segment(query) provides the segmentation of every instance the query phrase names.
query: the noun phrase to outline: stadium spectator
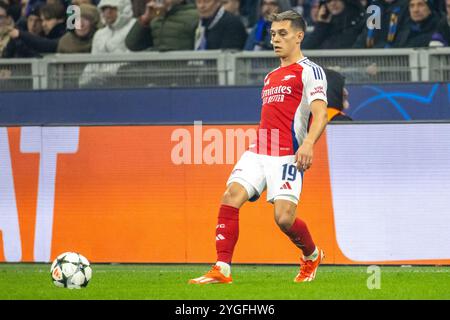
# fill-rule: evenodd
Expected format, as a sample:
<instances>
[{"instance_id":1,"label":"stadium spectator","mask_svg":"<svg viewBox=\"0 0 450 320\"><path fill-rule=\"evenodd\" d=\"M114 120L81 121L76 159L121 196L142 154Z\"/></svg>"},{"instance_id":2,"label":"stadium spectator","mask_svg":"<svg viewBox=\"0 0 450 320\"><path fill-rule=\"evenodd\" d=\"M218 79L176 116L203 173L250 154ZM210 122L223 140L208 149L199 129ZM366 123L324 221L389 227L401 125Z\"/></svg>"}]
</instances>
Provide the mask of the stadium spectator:
<instances>
[{"instance_id":1,"label":"stadium spectator","mask_svg":"<svg viewBox=\"0 0 450 320\"><path fill-rule=\"evenodd\" d=\"M133 18L131 0L101 0L98 6L100 13L101 20L105 26L95 32L92 42L91 54L106 54L111 53L116 54L130 52L125 44L125 40L130 30L137 20ZM88 64L85 68L79 80L79 86L84 87L99 86L104 83L115 77L119 69L124 64L120 63L111 63L107 64Z\"/></svg>"},{"instance_id":2,"label":"stadium spectator","mask_svg":"<svg viewBox=\"0 0 450 320\"><path fill-rule=\"evenodd\" d=\"M126 39L126 46L133 51L140 51L149 48L156 51L185 50L192 50L194 46L195 29L198 21L198 15L194 4L187 3L182 0L163 0L162 4L154 0L150 0L147 4L145 13L139 17L133 26Z\"/></svg>"},{"instance_id":3,"label":"stadium spectator","mask_svg":"<svg viewBox=\"0 0 450 320\"><path fill-rule=\"evenodd\" d=\"M95 33L99 27L100 20L100 16L97 9L94 5L88 4L80 4L80 28L76 28L66 33L60 40L58 44L57 53L90 53L92 49L92 45L93 39Z\"/></svg>"},{"instance_id":4,"label":"stadium spectator","mask_svg":"<svg viewBox=\"0 0 450 320\"><path fill-rule=\"evenodd\" d=\"M234 49L243 50L247 37L247 33L244 25L238 17L226 11L223 7L220 0L196 0L197 9L200 18L195 35L195 50L226 49Z\"/></svg>"},{"instance_id":5,"label":"stadium spectator","mask_svg":"<svg viewBox=\"0 0 450 320\"><path fill-rule=\"evenodd\" d=\"M14 25L14 22L8 11L9 9L9 5L2 1L0 1L0 52L3 54L4 49L6 48L11 39L9 34L10 30Z\"/></svg>"},{"instance_id":6,"label":"stadium spectator","mask_svg":"<svg viewBox=\"0 0 450 320\"><path fill-rule=\"evenodd\" d=\"M361 32L365 24L364 12L358 0L327 0L320 4L317 22L315 26L314 31L306 36L303 45L303 49L338 49L351 48L356 38Z\"/></svg>"},{"instance_id":7,"label":"stadium spectator","mask_svg":"<svg viewBox=\"0 0 450 320\"><path fill-rule=\"evenodd\" d=\"M30 14L32 11L37 12L39 12L38 8L42 7L42 6L46 3L42 1L36 2L38 1L34 1L31 5L28 0L24 0L20 3L22 4L21 9L20 17L16 22L16 26L18 29L27 31L28 30L27 25L27 19ZM41 24L42 27L42 21L40 24ZM40 15L39 18L40 20Z\"/></svg>"},{"instance_id":8,"label":"stadium spectator","mask_svg":"<svg viewBox=\"0 0 450 320\"><path fill-rule=\"evenodd\" d=\"M17 38L9 40L7 47L3 50L2 55L3 58L21 58L40 57L39 52L31 48L25 44L23 40ZM26 19L24 19L24 26L20 26L18 21L17 28L24 31L27 31L31 34L39 37L43 37L44 33L42 25L42 21L40 17L40 9L38 5L31 9L27 14Z\"/></svg>"},{"instance_id":9,"label":"stadium spectator","mask_svg":"<svg viewBox=\"0 0 450 320\"><path fill-rule=\"evenodd\" d=\"M268 18L274 13L277 13L286 11L290 9L290 4L288 0L263 0L258 2L259 4L259 9L258 20L256 24L250 32L250 33L245 44L244 50L254 51L265 50L272 50L271 37L269 32L271 23Z\"/></svg>"},{"instance_id":10,"label":"stadium spectator","mask_svg":"<svg viewBox=\"0 0 450 320\"><path fill-rule=\"evenodd\" d=\"M29 13L26 18L26 28L25 30L34 35L39 36L44 36L44 32L40 15L40 6L36 6L36 7L32 9Z\"/></svg>"},{"instance_id":11,"label":"stadium spectator","mask_svg":"<svg viewBox=\"0 0 450 320\"><path fill-rule=\"evenodd\" d=\"M347 109L349 107L348 96L348 92L345 86L345 77L339 73L331 69L324 69L328 85L327 88L327 95L328 105L327 109L328 115L328 121L352 121L352 118L345 114L343 110Z\"/></svg>"},{"instance_id":12,"label":"stadium spectator","mask_svg":"<svg viewBox=\"0 0 450 320\"><path fill-rule=\"evenodd\" d=\"M313 31L318 19L318 14L320 5L320 1L318 0L311 0L310 4L309 13L307 17L306 18L307 24L308 22L306 34L308 34L312 32Z\"/></svg>"},{"instance_id":13,"label":"stadium spectator","mask_svg":"<svg viewBox=\"0 0 450 320\"><path fill-rule=\"evenodd\" d=\"M435 11L433 6L430 4L431 0L409 0L409 17L406 28L405 28L399 33L394 42L393 47L405 48L424 47L429 46L433 33L437 30L437 26L439 22L439 18Z\"/></svg>"},{"instance_id":14,"label":"stadium spectator","mask_svg":"<svg viewBox=\"0 0 450 320\"><path fill-rule=\"evenodd\" d=\"M432 38L429 45L433 47L440 46L449 46L450 44L450 0L446 0L446 16L443 16L438 24L436 32L433 33Z\"/></svg>"},{"instance_id":15,"label":"stadium spectator","mask_svg":"<svg viewBox=\"0 0 450 320\"><path fill-rule=\"evenodd\" d=\"M380 25L369 29L367 25L363 27L363 31L358 37L353 45L353 48L388 48L392 46L398 33L401 28L405 27L408 16L408 0L374 0L371 4L378 6L380 9ZM369 21L376 21L373 16L373 13L367 13L365 19L369 19ZM370 26L374 26L371 23Z\"/></svg>"},{"instance_id":16,"label":"stadium spectator","mask_svg":"<svg viewBox=\"0 0 450 320\"><path fill-rule=\"evenodd\" d=\"M41 53L52 53L56 52L59 39L66 33L65 12L65 8L59 4L46 4L41 8L40 13L42 22L42 26L45 36L43 37L38 36L27 31L20 30L17 28L12 29L9 34L12 39L19 39L23 41L23 43L31 49Z\"/></svg>"},{"instance_id":17,"label":"stadium spectator","mask_svg":"<svg viewBox=\"0 0 450 320\"><path fill-rule=\"evenodd\" d=\"M30 14L32 12L40 12L37 9L41 7L46 4L44 0L23 0L21 3L21 11L20 18L16 21L16 25L18 29L27 31L27 18Z\"/></svg>"},{"instance_id":18,"label":"stadium spectator","mask_svg":"<svg viewBox=\"0 0 450 320\"><path fill-rule=\"evenodd\" d=\"M92 46L92 54L111 53L120 53L129 52L125 44L125 40L129 32L136 20L132 15L132 9L130 0L101 0L98 5L102 22L105 26L97 31L94 36Z\"/></svg>"}]
</instances>

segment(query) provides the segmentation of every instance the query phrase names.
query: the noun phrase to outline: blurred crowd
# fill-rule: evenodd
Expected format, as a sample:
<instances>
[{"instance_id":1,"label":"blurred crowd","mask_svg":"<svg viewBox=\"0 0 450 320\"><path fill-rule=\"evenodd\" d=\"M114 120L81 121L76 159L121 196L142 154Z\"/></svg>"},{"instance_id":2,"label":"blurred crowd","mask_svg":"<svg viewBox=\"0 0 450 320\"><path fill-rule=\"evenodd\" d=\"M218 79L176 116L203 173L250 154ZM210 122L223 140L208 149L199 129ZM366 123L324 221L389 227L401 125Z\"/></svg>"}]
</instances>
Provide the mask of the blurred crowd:
<instances>
[{"instance_id":1,"label":"blurred crowd","mask_svg":"<svg viewBox=\"0 0 450 320\"><path fill-rule=\"evenodd\" d=\"M268 16L272 13L293 9L302 14L307 22L306 35L302 45L302 49L390 48L406 48L436 46L448 46L450 42L450 0L0 0L0 50L2 58L39 57L48 53L123 53L132 51L209 50L213 49L232 50L271 50ZM75 10L71 5L77 5Z\"/></svg>"}]
</instances>

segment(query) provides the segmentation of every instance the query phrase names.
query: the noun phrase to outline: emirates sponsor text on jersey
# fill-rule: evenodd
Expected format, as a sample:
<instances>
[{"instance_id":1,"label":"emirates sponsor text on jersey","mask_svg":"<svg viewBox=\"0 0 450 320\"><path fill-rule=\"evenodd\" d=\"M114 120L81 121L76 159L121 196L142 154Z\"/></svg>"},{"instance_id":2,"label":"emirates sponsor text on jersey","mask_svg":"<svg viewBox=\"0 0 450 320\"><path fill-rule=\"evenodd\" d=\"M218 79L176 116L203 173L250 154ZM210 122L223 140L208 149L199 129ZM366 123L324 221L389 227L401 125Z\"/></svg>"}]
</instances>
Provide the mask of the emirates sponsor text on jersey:
<instances>
[{"instance_id":1,"label":"emirates sponsor text on jersey","mask_svg":"<svg viewBox=\"0 0 450 320\"><path fill-rule=\"evenodd\" d=\"M291 94L292 90L291 86L287 86L279 85L281 86L272 87L268 89L263 90L262 93L262 103L263 105L268 104L274 102L284 102L285 96L287 94Z\"/></svg>"}]
</instances>

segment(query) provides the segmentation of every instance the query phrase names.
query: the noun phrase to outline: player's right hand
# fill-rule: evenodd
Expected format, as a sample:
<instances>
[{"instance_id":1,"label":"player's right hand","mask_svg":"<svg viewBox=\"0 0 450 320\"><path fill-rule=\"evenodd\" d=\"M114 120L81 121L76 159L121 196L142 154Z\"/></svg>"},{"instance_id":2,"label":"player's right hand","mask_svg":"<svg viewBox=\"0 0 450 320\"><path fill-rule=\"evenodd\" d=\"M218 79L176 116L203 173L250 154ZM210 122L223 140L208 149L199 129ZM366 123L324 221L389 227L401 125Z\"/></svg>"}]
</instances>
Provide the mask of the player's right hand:
<instances>
[{"instance_id":1,"label":"player's right hand","mask_svg":"<svg viewBox=\"0 0 450 320\"><path fill-rule=\"evenodd\" d=\"M299 171L305 171L309 169L312 165L313 155L313 143L307 140L305 140L301 146L299 148L296 153L296 166Z\"/></svg>"}]
</instances>

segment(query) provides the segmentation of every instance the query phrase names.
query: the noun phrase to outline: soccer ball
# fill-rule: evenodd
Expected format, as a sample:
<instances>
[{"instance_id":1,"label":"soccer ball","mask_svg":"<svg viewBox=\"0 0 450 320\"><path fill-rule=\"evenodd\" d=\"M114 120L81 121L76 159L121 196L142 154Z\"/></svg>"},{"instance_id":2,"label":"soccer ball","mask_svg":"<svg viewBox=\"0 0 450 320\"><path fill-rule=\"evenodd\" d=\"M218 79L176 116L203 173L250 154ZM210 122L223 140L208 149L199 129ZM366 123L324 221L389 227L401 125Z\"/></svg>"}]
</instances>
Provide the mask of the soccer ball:
<instances>
[{"instance_id":1,"label":"soccer ball","mask_svg":"<svg viewBox=\"0 0 450 320\"><path fill-rule=\"evenodd\" d=\"M58 287L63 287L71 289L79 289L87 286L92 276L92 270L89 262L82 254L71 252L66 252L59 255L53 262L50 269L52 282Z\"/></svg>"}]
</instances>

